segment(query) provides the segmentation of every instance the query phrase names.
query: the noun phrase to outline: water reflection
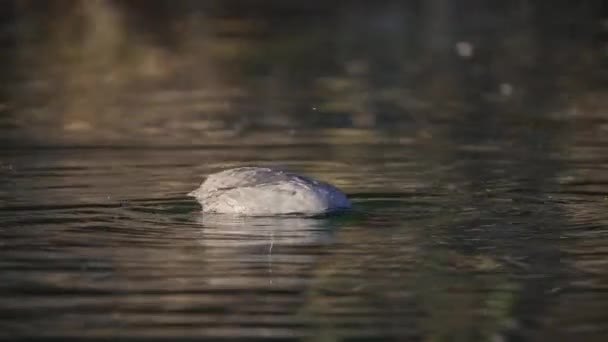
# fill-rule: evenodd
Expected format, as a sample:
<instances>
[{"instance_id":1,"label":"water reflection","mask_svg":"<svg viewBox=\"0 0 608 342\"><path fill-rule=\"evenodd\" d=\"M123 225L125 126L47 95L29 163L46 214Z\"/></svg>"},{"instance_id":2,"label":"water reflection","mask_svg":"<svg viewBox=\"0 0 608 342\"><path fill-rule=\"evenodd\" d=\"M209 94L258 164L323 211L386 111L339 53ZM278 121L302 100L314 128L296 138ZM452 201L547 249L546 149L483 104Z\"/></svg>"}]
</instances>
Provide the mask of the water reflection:
<instances>
[{"instance_id":1,"label":"water reflection","mask_svg":"<svg viewBox=\"0 0 608 342\"><path fill-rule=\"evenodd\" d=\"M332 243L333 229L329 219L310 217L249 217L215 214L201 214L196 221L202 225L200 243L206 247L233 247L266 246L270 256L273 246L289 245L326 244Z\"/></svg>"},{"instance_id":2,"label":"water reflection","mask_svg":"<svg viewBox=\"0 0 608 342\"><path fill-rule=\"evenodd\" d=\"M228 269L237 270L233 277L209 277L208 282L216 286L233 287L240 284L249 288L258 288L268 283L266 290L281 288L297 288L308 285L310 275L308 270L314 269L318 261L318 256L326 248L331 248L335 226L327 219L307 217L238 217L226 215L201 214L196 220L201 226L198 241L204 248L205 259L217 260L207 264L207 272L220 275Z\"/></svg>"},{"instance_id":3,"label":"water reflection","mask_svg":"<svg viewBox=\"0 0 608 342\"><path fill-rule=\"evenodd\" d=\"M541 4L503 4L499 6L471 3L456 7L444 1L431 1L422 6L390 0L381 4L337 3L297 6L292 13L271 2L249 15L233 2L206 4L185 1L177 5L162 0L143 7L127 1L66 2L53 5L14 1L3 35L14 44L6 46L5 85L0 88L0 127L7 127L5 139L13 143L122 144L169 145L220 144L235 140L246 144L308 142L297 135L304 128L338 129L326 135L329 142L373 142L439 136L434 120L459 120L484 104L486 116L519 120L544 117L559 119L603 117L606 90L595 75L603 66L602 25L595 20L597 3L569 8L563 3L550 8ZM269 141L262 129L280 130L281 135ZM468 7L467 16L459 14Z\"/></svg>"}]
</instances>

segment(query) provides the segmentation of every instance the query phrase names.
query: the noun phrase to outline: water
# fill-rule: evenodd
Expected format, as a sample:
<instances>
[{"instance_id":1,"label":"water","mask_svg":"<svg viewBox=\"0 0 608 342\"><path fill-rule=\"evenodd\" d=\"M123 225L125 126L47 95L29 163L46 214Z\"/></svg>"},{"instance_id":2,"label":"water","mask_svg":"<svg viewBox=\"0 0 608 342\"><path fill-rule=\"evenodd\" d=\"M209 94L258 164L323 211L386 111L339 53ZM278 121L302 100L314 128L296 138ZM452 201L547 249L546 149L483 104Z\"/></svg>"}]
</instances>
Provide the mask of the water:
<instances>
[{"instance_id":1,"label":"water","mask_svg":"<svg viewBox=\"0 0 608 342\"><path fill-rule=\"evenodd\" d=\"M461 12L443 1L418 6L389 1L373 6L359 4L277 7L273 11L209 6L219 18L203 16L194 1L164 8L161 0L143 12L94 0L75 6L75 10L24 4L0 10L13 23L0 25L0 199L0 338L7 340L140 340L473 341L603 341L608 332L608 131L604 29L595 1L572 7L523 4ZM187 195L210 173L238 166L273 166L308 175L339 186L353 201L352 211L323 217L251 218L202 215L198 203ZM66 20L50 20L58 11Z\"/></svg>"},{"instance_id":2,"label":"water","mask_svg":"<svg viewBox=\"0 0 608 342\"><path fill-rule=\"evenodd\" d=\"M445 146L433 153L424 144L340 145L332 147L296 144L287 146L171 148L4 148L0 153L2 165L0 251L0 297L2 334L6 336L67 337L195 337L208 338L231 337L330 340L346 337L384 340L427 339L484 340L502 338L541 339L603 336L608 278L606 256L608 183L603 177L605 148L570 147L571 155L550 154L542 148ZM197 203L183 194L196 187L205 174L238 165L281 165L338 184L354 201L353 212L320 218L234 218L202 215Z\"/></svg>"}]
</instances>

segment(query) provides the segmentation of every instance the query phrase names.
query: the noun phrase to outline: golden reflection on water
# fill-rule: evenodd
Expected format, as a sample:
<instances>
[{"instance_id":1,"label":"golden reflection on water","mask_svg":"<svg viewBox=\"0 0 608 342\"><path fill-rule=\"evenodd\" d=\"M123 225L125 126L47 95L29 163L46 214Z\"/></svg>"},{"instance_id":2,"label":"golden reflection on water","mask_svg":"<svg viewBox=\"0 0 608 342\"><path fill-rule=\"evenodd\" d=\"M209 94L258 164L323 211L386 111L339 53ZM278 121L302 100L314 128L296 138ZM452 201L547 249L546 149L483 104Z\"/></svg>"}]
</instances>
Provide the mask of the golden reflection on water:
<instances>
[{"instance_id":1,"label":"golden reflection on water","mask_svg":"<svg viewBox=\"0 0 608 342\"><path fill-rule=\"evenodd\" d=\"M495 21L491 30L481 31L475 40L454 35L455 25L447 20L452 7L436 2L419 10L395 3L369 8L345 5L335 12L321 5L319 22L298 29L274 22L265 16L229 15L231 6L183 4L165 10L158 4L140 8L125 1L78 1L54 4L42 11L40 5L19 2L15 7L10 56L6 78L11 80L0 103L6 124L16 128L9 135L17 141L76 144L215 144L235 141L246 143L294 143L303 127L319 129L320 143L371 142L386 141L387 131L399 131L395 139L436 138L435 120L465 120L473 112L492 117L521 120L544 116L559 118L603 116L605 90L593 79L603 57L592 41L559 39L560 28L539 38L534 33L536 27L545 27L525 7L513 9L503 21ZM260 127L279 129L282 133L270 139ZM458 52L458 46L472 46L465 60ZM529 69L545 76L532 78ZM358 34L360 40L353 40L347 33ZM475 21L458 22L465 28ZM496 14L487 10L488 19Z\"/></svg>"}]
</instances>

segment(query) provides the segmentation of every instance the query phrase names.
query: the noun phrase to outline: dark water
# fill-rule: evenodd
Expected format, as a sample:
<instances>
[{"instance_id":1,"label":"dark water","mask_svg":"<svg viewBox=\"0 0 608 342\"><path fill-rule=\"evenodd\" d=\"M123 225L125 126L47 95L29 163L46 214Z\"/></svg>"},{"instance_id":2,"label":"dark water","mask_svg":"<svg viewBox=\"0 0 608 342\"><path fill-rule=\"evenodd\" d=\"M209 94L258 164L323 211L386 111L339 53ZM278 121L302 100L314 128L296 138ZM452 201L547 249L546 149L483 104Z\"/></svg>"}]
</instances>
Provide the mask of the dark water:
<instances>
[{"instance_id":1,"label":"dark water","mask_svg":"<svg viewBox=\"0 0 608 342\"><path fill-rule=\"evenodd\" d=\"M605 80L605 6L596 1L546 6L521 2L493 7L469 2L462 8L441 0L407 5L390 0L370 7L358 2L320 5L251 5L199 6L193 1L163 7L163 0L144 8L128 1L85 1L67 6L14 2L0 9L0 329L1 340L144 340L475 341L604 341L608 333L608 96ZM281 167L335 184L352 198L353 211L327 217L247 218L202 215L198 203L184 195L199 185L206 175L226 168L252 165Z\"/></svg>"},{"instance_id":2,"label":"dark water","mask_svg":"<svg viewBox=\"0 0 608 342\"><path fill-rule=\"evenodd\" d=\"M581 336L596 341L606 334L608 217L608 191L606 147L569 146L562 155L534 146L496 148L494 144L445 146L432 150L423 144L310 145L189 148L29 148L1 149L2 171L0 225L0 298L2 335L7 336L68 337L185 337L309 338L313 340L337 340L345 337L384 340L503 340L568 340ZM280 165L333 182L343 188L355 202L353 212L321 218L238 218L203 216L197 203L185 196L207 173L238 165Z\"/></svg>"}]
</instances>

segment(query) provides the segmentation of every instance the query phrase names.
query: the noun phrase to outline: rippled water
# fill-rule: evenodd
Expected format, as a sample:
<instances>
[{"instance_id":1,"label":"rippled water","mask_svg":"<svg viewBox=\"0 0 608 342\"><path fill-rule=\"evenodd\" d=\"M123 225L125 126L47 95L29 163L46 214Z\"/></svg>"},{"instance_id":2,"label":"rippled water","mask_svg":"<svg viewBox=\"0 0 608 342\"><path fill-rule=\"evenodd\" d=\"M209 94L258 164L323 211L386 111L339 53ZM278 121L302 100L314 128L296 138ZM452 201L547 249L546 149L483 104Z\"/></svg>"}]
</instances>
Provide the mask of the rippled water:
<instances>
[{"instance_id":1,"label":"rippled water","mask_svg":"<svg viewBox=\"0 0 608 342\"><path fill-rule=\"evenodd\" d=\"M511 141L492 140L474 147L465 143L436 147L428 143L308 145L165 148L122 147L54 148L19 147L1 149L0 218L0 298L2 335L17 337L183 337L215 338L224 337L336 340L344 337L385 340L481 340L511 338L542 341L583 336L595 341L605 334L608 276L607 252L608 192L606 146L569 145L557 154L532 137L530 145L518 146ZM279 165L338 184L354 201L352 213L318 218L240 218L202 215L197 203L183 194L195 187L210 172L239 165Z\"/></svg>"},{"instance_id":2,"label":"rippled water","mask_svg":"<svg viewBox=\"0 0 608 342\"><path fill-rule=\"evenodd\" d=\"M0 340L159 340L462 341L604 341L608 333L608 130L605 49L607 29L600 2L494 5L468 1L466 6L444 1L412 2L302 2L219 2L152 2L149 8L130 1L57 2L54 6L14 0L0 9L0 192ZM350 195L353 211L322 217L245 218L202 214L197 202L185 194L197 187L207 174L238 166L276 166L331 182Z\"/></svg>"}]
</instances>

